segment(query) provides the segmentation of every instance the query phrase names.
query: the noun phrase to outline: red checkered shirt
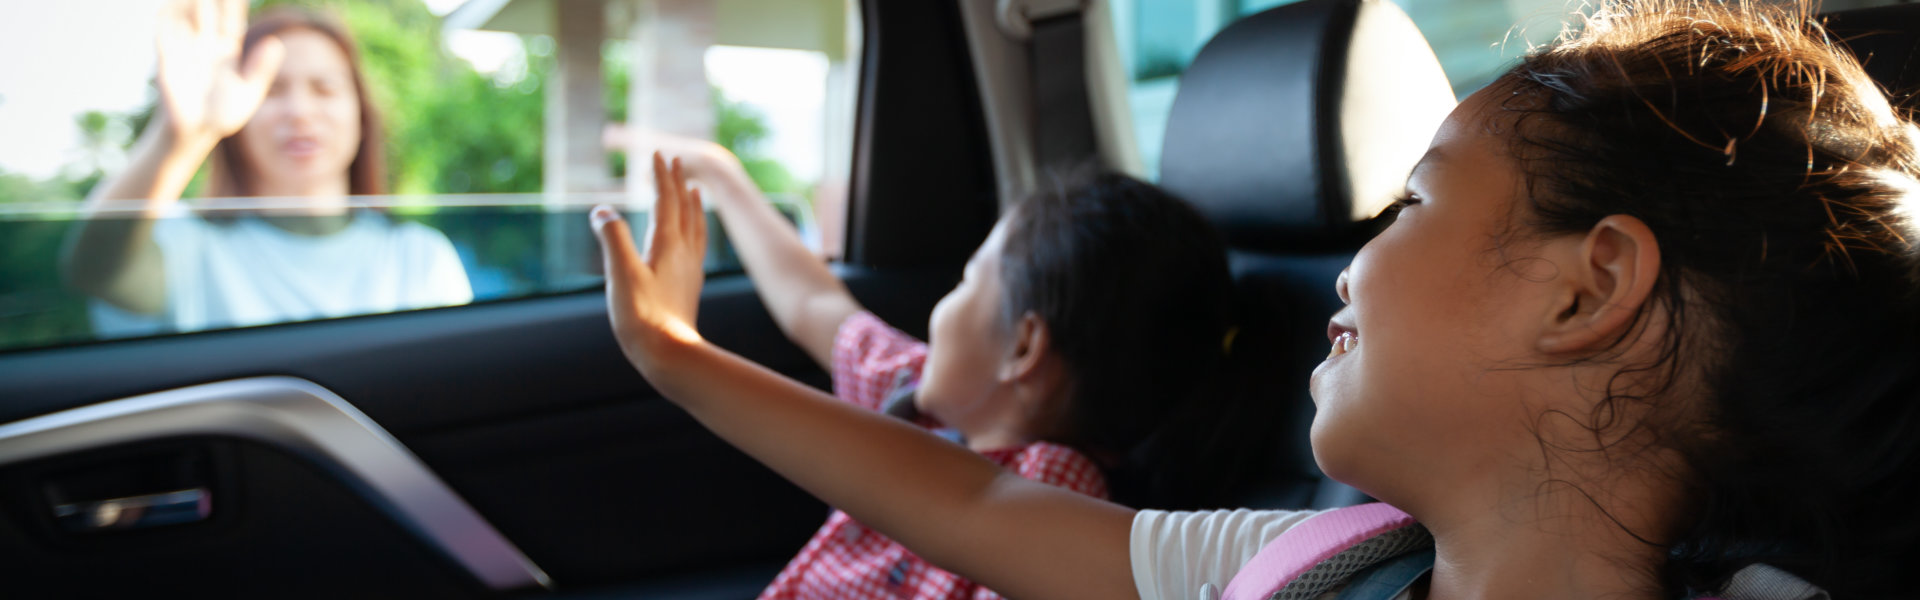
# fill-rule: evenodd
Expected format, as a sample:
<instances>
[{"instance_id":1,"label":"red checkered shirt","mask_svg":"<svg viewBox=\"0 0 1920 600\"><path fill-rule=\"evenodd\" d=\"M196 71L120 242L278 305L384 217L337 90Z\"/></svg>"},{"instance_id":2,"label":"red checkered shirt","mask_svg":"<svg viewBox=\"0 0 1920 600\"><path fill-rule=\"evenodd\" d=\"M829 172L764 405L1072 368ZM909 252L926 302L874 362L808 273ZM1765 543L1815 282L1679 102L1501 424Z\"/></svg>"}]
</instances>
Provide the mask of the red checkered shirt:
<instances>
[{"instance_id":1,"label":"red checkered shirt","mask_svg":"<svg viewBox=\"0 0 1920 600\"><path fill-rule=\"evenodd\" d=\"M837 510L761 595L759 600L861 600L865 599L972 600L1001 599L1000 595L980 585L929 564L904 547ZM870 313L862 312L847 319L838 330L832 356L834 394L848 402L877 411L898 385L917 380L927 354L927 345L889 326ZM1090 459L1066 446L1038 441L1025 446L982 452L986 458L1024 477L1103 499L1108 495L1104 475Z\"/></svg>"}]
</instances>

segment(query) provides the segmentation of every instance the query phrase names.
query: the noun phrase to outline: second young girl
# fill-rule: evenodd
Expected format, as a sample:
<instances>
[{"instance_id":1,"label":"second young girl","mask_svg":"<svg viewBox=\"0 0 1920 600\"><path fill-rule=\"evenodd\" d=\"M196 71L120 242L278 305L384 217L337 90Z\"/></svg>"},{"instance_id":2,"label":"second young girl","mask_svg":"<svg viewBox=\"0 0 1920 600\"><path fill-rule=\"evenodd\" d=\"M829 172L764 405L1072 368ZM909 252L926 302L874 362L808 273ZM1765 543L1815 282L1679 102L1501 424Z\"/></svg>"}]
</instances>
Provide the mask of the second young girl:
<instances>
[{"instance_id":1,"label":"second young girl","mask_svg":"<svg viewBox=\"0 0 1920 600\"><path fill-rule=\"evenodd\" d=\"M1193 208L1150 185L1118 175L1074 177L1013 207L966 264L959 284L933 309L925 344L870 314L760 194L733 155L711 143L672 140L686 161L656 162L664 196L676 193L682 177L697 182L720 216L767 308L785 333L832 374L834 395L846 402L941 429L990 461L1025 478L1096 497L1161 506L1217 502L1208 492L1227 488L1226 475L1192 467L1156 473L1153 458L1190 450L1169 436L1156 442L1157 453L1142 452L1142 443L1171 419L1191 430L1190 416L1225 411L1233 396L1196 389L1196 383L1221 376L1231 326L1232 288L1221 239ZM998 594L934 567L899 544L837 511L765 592L761 598L991 598ZM678 214L670 197L661 202L656 228L703 219L698 204Z\"/></svg>"}]
</instances>

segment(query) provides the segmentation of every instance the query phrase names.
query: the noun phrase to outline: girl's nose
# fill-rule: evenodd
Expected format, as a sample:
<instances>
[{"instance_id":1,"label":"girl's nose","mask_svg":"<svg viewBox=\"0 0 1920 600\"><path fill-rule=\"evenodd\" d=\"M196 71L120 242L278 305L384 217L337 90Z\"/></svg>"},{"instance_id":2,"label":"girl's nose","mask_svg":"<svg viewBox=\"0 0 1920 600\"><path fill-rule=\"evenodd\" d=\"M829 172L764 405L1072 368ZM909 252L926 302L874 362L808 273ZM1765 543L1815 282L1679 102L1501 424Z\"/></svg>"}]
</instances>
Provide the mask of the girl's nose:
<instances>
[{"instance_id":1,"label":"girl's nose","mask_svg":"<svg viewBox=\"0 0 1920 600\"><path fill-rule=\"evenodd\" d=\"M1349 267L1342 270L1336 279L1336 292L1340 300L1344 304L1350 304L1350 300L1348 288Z\"/></svg>"}]
</instances>

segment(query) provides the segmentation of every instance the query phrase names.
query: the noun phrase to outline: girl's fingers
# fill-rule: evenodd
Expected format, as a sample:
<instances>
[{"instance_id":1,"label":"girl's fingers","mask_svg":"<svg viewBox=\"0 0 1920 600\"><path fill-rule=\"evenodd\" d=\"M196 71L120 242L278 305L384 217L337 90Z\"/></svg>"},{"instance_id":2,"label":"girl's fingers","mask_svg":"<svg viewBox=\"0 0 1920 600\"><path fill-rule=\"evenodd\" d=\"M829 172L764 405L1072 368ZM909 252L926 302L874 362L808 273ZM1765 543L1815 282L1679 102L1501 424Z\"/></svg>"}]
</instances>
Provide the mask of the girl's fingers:
<instances>
[{"instance_id":1,"label":"girl's fingers","mask_svg":"<svg viewBox=\"0 0 1920 600\"><path fill-rule=\"evenodd\" d=\"M690 192L685 220L686 236L695 252L703 255L706 247L706 222L701 190L695 189Z\"/></svg>"},{"instance_id":2,"label":"girl's fingers","mask_svg":"<svg viewBox=\"0 0 1920 600\"><path fill-rule=\"evenodd\" d=\"M666 159L661 152L654 152L654 161L657 186L657 197L651 229L648 261L651 265L664 245L677 243L687 246L691 254L703 257L705 248L704 211L699 191L688 189L684 164L680 158Z\"/></svg>"},{"instance_id":3,"label":"girl's fingers","mask_svg":"<svg viewBox=\"0 0 1920 600\"><path fill-rule=\"evenodd\" d=\"M664 156L661 152L655 151L653 155L653 171L656 184L656 199L653 214L653 223L664 221L670 224L677 223L677 205L674 201L675 197L674 183L671 178L671 172Z\"/></svg>"},{"instance_id":4,"label":"girl's fingers","mask_svg":"<svg viewBox=\"0 0 1920 600\"><path fill-rule=\"evenodd\" d=\"M671 160L670 170L671 174L672 188L677 198L684 201L687 190L687 186L681 159L678 155Z\"/></svg>"},{"instance_id":5,"label":"girl's fingers","mask_svg":"<svg viewBox=\"0 0 1920 600\"><path fill-rule=\"evenodd\" d=\"M603 266L611 298L624 299L632 297L630 287L645 271L632 240L627 221L621 217L617 211L605 204L592 209L591 218L592 228L603 251Z\"/></svg>"},{"instance_id":6,"label":"girl's fingers","mask_svg":"<svg viewBox=\"0 0 1920 600\"><path fill-rule=\"evenodd\" d=\"M677 156L670 160L670 179L674 200L673 222L677 228L676 233L682 235L682 239L686 239L684 223L689 211L689 193L686 183L681 159Z\"/></svg>"}]
</instances>

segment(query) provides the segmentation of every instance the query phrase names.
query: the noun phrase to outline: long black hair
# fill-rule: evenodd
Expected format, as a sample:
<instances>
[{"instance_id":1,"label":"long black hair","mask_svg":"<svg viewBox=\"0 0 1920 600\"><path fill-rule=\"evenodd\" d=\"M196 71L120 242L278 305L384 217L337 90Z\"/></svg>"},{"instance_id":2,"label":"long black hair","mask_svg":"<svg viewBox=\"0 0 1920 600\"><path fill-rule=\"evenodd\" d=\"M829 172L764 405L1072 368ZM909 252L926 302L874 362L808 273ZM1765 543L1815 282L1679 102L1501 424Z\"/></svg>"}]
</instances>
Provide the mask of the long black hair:
<instances>
[{"instance_id":1,"label":"long black hair","mask_svg":"<svg viewBox=\"0 0 1920 600\"><path fill-rule=\"evenodd\" d=\"M1234 290L1222 237L1192 206L1157 187L1127 176L1084 169L1054 176L1051 184L1011 209L1001 268L1008 322L1030 313L1040 317L1070 374L1070 392L1044 438L1080 449L1106 468L1117 501L1137 506L1184 508L1221 505L1262 456L1255 441L1222 434L1214 425L1233 419L1242 396L1234 392L1230 346L1235 333Z\"/></svg>"},{"instance_id":2,"label":"long black hair","mask_svg":"<svg viewBox=\"0 0 1920 600\"><path fill-rule=\"evenodd\" d=\"M1517 229L1540 235L1583 234L1609 214L1629 214L1646 223L1658 241L1662 261L1653 304L1667 312L1671 331L1656 359L1622 374L1654 375L1659 389L1676 390L1675 381L1697 381L1704 394L1649 394L1613 385L1591 416L1596 432L1631 402L1666 418L1645 420L1650 441L1683 457L1682 502L1672 531L1642 538L1670 549L1661 573L1670 594L1716 589L1735 569L1762 562L1797 573L1845 599L1911 596L1909 569L1920 564L1920 306L1916 304L1915 210L1920 210L1920 129L1894 110L1852 56L1829 40L1806 5L1782 8L1700 1L1604 2L1580 31L1526 59L1495 84L1513 121L1513 153L1528 178L1528 199Z\"/></svg>"}]
</instances>

